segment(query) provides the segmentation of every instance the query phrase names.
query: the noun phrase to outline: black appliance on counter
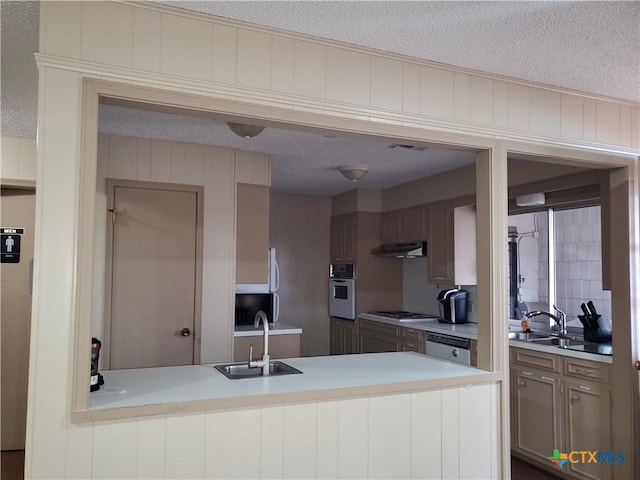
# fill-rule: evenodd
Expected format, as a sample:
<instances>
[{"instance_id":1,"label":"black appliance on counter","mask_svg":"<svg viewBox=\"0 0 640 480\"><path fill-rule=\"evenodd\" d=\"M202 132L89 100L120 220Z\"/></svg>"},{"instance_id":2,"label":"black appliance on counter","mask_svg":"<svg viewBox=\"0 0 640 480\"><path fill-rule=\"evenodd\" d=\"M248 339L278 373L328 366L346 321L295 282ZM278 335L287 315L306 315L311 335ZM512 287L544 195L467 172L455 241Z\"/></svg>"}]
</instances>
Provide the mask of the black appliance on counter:
<instances>
[{"instance_id":1,"label":"black appliance on counter","mask_svg":"<svg viewBox=\"0 0 640 480\"><path fill-rule=\"evenodd\" d=\"M104 380L102 375L98 372L99 356L101 346L101 342L96 338L92 336L91 347L91 364L90 391L93 392L99 390L100 386L104 384Z\"/></svg>"},{"instance_id":2,"label":"black appliance on counter","mask_svg":"<svg viewBox=\"0 0 640 480\"><path fill-rule=\"evenodd\" d=\"M455 288L441 291L438 296L438 299L440 312L439 323L460 324L467 323L468 319L468 311L467 307L468 301L468 292L466 291Z\"/></svg>"}]
</instances>

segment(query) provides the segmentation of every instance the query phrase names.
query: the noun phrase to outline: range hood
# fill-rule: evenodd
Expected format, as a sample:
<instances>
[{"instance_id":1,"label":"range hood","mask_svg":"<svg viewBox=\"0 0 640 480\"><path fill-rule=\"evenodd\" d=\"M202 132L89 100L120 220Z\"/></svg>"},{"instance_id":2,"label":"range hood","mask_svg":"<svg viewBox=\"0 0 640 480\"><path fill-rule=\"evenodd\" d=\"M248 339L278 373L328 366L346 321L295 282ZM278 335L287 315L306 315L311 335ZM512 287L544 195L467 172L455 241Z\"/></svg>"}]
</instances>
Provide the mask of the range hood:
<instances>
[{"instance_id":1,"label":"range hood","mask_svg":"<svg viewBox=\"0 0 640 480\"><path fill-rule=\"evenodd\" d=\"M413 258L422 257L427 255L427 241L421 241L419 242L410 242L402 243L384 244L371 250L371 254L382 257L405 258Z\"/></svg>"}]
</instances>

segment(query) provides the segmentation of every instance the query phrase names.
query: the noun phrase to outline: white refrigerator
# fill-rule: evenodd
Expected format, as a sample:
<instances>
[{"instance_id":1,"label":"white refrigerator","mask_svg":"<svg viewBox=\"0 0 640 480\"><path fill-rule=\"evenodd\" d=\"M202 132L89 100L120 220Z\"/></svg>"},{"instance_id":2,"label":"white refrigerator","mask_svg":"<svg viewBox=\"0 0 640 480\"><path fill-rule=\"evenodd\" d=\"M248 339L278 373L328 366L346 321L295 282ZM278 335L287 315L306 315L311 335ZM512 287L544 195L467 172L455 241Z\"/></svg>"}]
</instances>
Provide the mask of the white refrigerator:
<instances>
[{"instance_id":1,"label":"white refrigerator","mask_svg":"<svg viewBox=\"0 0 640 480\"><path fill-rule=\"evenodd\" d=\"M268 283L262 284L236 284L235 294L240 294L252 293L261 294L269 293L273 295L273 323L277 323L279 315L279 298L276 292L279 286L279 270L276 255L276 250L274 246L268 250Z\"/></svg>"}]
</instances>

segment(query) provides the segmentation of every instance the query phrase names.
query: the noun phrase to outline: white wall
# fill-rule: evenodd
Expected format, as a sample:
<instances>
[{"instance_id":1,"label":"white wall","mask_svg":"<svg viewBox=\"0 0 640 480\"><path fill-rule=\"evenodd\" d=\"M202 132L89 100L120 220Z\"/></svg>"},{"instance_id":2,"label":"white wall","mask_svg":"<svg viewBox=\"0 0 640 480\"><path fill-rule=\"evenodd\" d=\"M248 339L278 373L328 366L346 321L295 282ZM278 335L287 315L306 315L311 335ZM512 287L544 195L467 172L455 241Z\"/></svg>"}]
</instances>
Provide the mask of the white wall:
<instances>
[{"instance_id":1,"label":"white wall","mask_svg":"<svg viewBox=\"0 0 640 480\"><path fill-rule=\"evenodd\" d=\"M0 136L0 177L3 181L10 180L28 181L35 182L36 178L36 140L32 137L23 137L4 134Z\"/></svg>"}]
</instances>

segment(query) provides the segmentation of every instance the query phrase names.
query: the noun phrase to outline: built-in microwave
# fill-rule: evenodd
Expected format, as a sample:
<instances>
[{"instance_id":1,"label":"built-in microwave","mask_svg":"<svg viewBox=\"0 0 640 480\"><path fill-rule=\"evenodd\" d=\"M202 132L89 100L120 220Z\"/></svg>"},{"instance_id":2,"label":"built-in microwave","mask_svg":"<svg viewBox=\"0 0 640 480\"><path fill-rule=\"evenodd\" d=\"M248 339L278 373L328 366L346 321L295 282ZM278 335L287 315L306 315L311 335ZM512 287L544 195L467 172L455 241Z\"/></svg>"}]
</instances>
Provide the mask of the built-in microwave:
<instances>
[{"instance_id":1,"label":"built-in microwave","mask_svg":"<svg viewBox=\"0 0 640 480\"><path fill-rule=\"evenodd\" d=\"M331 266L329 282L329 316L355 320L356 315L355 272L353 264L335 264Z\"/></svg>"},{"instance_id":2,"label":"built-in microwave","mask_svg":"<svg viewBox=\"0 0 640 480\"><path fill-rule=\"evenodd\" d=\"M274 305L275 301L273 293L242 293L235 296L235 326L254 325L255 317L260 310L264 311L270 323L277 321L274 315L275 310Z\"/></svg>"}]
</instances>

